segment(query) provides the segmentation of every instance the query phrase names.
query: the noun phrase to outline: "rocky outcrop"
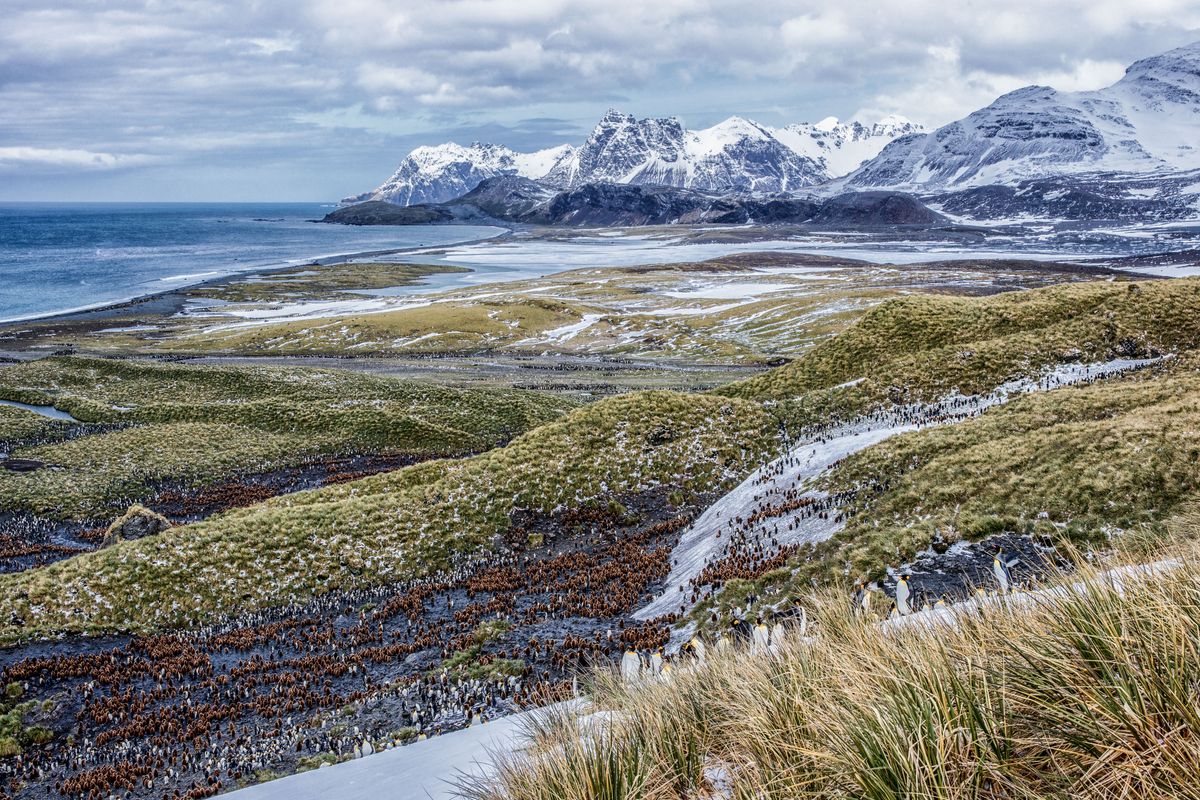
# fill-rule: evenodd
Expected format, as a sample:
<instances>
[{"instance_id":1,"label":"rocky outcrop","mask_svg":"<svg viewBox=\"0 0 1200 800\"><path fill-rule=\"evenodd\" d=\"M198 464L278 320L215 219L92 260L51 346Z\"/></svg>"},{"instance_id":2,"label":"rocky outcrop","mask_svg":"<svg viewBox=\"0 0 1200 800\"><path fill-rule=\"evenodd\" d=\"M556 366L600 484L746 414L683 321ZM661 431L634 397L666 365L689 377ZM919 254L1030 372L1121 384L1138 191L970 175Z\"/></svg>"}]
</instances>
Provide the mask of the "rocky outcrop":
<instances>
[{"instance_id":1,"label":"rocky outcrop","mask_svg":"<svg viewBox=\"0 0 1200 800\"><path fill-rule=\"evenodd\" d=\"M136 539L158 534L172 527L172 523L165 517L139 504L134 504L120 517L115 520L108 528L102 541L101 547L109 546L118 542Z\"/></svg>"},{"instance_id":2,"label":"rocky outcrop","mask_svg":"<svg viewBox=\"0 0 1200 800\"><path fill-rule=\"evenodd\" d=\"M0 462L0 469L16 472L31 472L42 468L46 465L40 460L24 458L3 458Z\"/></svg>"},{"instance_id":3,"label":"rocky outcrop","mask_svg":"<svg viewBox=\"0 0 1200 800\"><path fill-rule=\"evenodd\" d=\"M456 221L451 212L436 205L419 205L405 206L378 200L373 200L343 208L338 209L326 215L323 221L351 225L403 225L443 223Z\"/></svg>"},{"instance_id":4,"label":"rocky outcrop","mask_svg":"<svg viewBox=\"0 0 1200 800\"><path fill-rule=\"evenodd\" d=\"M811 222L821 224L865 226L925 225L944 223L947 219L929 208L913 195L898 192L870 191L846 193L836 196L824 202L811 217Z\"/></svg>"}]
</instances>

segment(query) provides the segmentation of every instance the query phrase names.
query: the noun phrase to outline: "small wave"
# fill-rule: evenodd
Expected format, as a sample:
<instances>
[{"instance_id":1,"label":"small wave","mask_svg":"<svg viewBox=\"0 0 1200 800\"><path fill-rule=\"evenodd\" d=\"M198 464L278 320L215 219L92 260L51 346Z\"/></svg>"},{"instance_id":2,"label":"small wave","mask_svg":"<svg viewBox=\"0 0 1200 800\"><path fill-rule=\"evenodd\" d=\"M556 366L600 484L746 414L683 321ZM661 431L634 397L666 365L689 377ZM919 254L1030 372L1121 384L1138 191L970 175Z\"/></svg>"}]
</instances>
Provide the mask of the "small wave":
<instances>
[{"instance_id":1,"label":"small wave","mask_svg":"<svg viewBox=\"0 0 1200 800\"><path fill-rule=\"evenodd\" d=\"M175 275L164 277L158 280L166 282L189 281L225 274L223 271L207 271L205 272Z\"/></svg>"}]
</instances>

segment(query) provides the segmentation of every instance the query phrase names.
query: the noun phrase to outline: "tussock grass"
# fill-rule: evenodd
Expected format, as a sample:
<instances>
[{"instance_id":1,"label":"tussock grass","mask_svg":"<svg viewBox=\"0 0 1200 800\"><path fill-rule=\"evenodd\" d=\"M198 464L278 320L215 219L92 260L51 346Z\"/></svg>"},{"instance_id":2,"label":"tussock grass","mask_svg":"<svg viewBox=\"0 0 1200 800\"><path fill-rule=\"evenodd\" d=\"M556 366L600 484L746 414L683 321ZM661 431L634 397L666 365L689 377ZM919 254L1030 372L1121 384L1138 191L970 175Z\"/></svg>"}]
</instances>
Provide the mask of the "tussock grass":
<instances>
[{"instance_id":1,"label":"tussock grass","mask_svg":"<svg viewBox=\"0 0 1200 800\"><path fill-rule=\"evenodd\" d=\"M177 339L166 348L189 352L200 351L301 354L383 352L401 350L417 352L455 352L476 350L508 345L540 332L576 323L582 316L575 304L535 297L524 297L504 302L489 300L471 300L319 321L309 320L206 333L200 336Z\"/></svg>"},{"instance_id":2,"label":"tussock grass","mask_svg":"<svg viewBox=\"0 0 1200 800\"><path fill-rule=\"evenodd\" d=\"M1065 591L1045 594L1036 602L993 603L984 610L961 610L956 624L882 626L847 617L842 597L813 598L818 638L787 643L775 657L711 653L706 666L675 669L670 681L629 688L602 674L596 681L595 703L605 711L582 726L556 725L534 753L504 760L494 778L471 781L464 795L487 800L563 797L661 798L704 797L711 788L697 764L722 769L736 798L997 798L1200 798L1200 552L1192 545L1172 570L1135 569L1119 578L1086 566ZM604 779L611 774L628 776L621 784Z\"/></svg>"},{"instance_id":3,"label":"tussock grass","mask_svg":"<svg viewBox=\"0 0 1200 800\"><path fill-rule=\"evenodd\" d=\"M4 451L9 445L32 440L39 440L60 436L69 426L65 422L46 418L30 411L9 406L0 406L0 451Z\"/></svg>"},{"instance_id":4,"label":"tussock grass","mask_svg":"<svg viewBox=\"0 0 1200 800\"><path fill-rule=\"evenodd\" d=\"M443 265L432 265L362 262L352 262L327 265L305 265L259 274L232 277L220 282L199 285L183 290L185 295L203 300L215 299L230 303L261 303L303 300L357 299L362 297L361 290L390 288L417 284L430 275L468 272L466 268Z\"/></svg>"},{"instance_id":5,"label":"tussock grass","mask_svg":"<svg viewBox=\"0 0 1200 800\"><path fill-rule=\"evenodd\" d=\"M1053 541L1097 544L1146 526L1158 528L1182 505L1200 494L1200 380L1193 359L1182 359L1169 373L1145 374L1023 397L960 424L901 435L847 458L825 478L824 488L834 491L876 486L887 487L883 492L863 491L853 506L845 529L804 558L823 574L879 577L884 565L900 563L935 541L978 540L1000 532L1039 534Z\"/></svg>"},{"instance_id":6,"label":"tussock grass","mask_svg":"<svg viewBox=\"0 0 1200 800\"><path fill-rule=\"evenodd\" d=\"M1035 376L1044 366L1071 361L1101 361L1120 355L1172 352L1200 346L1200 278L1132 283L1087 282L978 298L916 294L889 300L871 309L840 335L824 341L802 358L779 369L716 390L717 394L782 402L786 411L806 422L833 415L846 417L885 403L937 399L956 389L965 394L983 392L1014 378ZM838 389L842 384L861 379L855 386Z\"/></svg>"},{"instance_id":7,"label":"tussock grass","mask_svg":"<svg viewBox=\"0 0 1200 800\"><path fill-rule=\"evenodd\" d=\"M36 404L53 405L84 421L137 423L214 422L245 425L281 433L320 433L336 427L341 437L362 446L393 444L401 436L389 433L394 427L421 423L443 431L493 440L523 432L575 406L571 401L537 392L501 389L456 389L345 370L292 367L209 366L77 357L53 357L0 370L0 398Z\"/></svg>"}]
</instances>

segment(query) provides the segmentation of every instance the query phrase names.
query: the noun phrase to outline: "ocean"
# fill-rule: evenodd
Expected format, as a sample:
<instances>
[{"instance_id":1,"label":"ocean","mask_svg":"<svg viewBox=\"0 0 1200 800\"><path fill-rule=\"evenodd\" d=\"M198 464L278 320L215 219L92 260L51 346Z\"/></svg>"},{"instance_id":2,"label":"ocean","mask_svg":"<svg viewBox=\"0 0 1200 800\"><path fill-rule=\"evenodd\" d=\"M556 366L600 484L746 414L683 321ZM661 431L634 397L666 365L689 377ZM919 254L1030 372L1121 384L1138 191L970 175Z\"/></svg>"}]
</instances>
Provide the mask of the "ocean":
<instances>
[{"instance_id":1,"label":"ocean","mask_svg":"<svg viewBox=\"0 0 1200 800\"><path fill-rule=\"evenodd\" d=\"M313 223L334 208L327 204L270 203L256 204L199 203L195 204L132 203L126 204L0 203L0 322L113 303L194 283L223 274L306 262L328 256L448 244L493 236L501 229L477 226L356 227Z\"/></svg>"}]
</instances>

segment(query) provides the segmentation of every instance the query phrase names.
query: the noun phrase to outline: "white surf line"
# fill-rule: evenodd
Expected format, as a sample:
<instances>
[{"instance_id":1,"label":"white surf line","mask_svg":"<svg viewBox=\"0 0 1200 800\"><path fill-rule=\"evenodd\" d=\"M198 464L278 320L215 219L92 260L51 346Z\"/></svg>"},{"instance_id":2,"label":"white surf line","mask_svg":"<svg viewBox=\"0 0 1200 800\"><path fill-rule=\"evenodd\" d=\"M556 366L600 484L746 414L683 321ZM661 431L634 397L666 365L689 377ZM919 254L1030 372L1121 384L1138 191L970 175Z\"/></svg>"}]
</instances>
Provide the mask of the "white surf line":
<instances>
[{"instance_id":1,"label":"white surf line","mask_svg":"<svg viewBox=\"0 0 1200 800\"><path fill-rule=\"evenodd\" d=\"M1037 380L1012 381L985 395L968 396L952 395L939 402L899 407L872 414L799 443L779 458L761 467L711 506L685 530L672 555L673 566L662 593L635 612L633 618L644 621L690 607L688 586L719 553L736 527L731 521L738 517L746 518L767 504L766 498L776 494L782 501L784 491L811 484L839 460L899 434L959 421L1024 393L1042 391L1145 366L1162 360L1154 359L1118 359L1098 364L1064 365L1047 372ZM831 537L845 525L836 519L836 507L823 518L817 515L804 516L801 509L760 522L750 533L766 540L777 539L780 546L821 542ZM939 421L908 422L903 420L924 417L932 412L946 415ZM810 489L800 496L822 500L826 493Z\"/></svg>"}]
</instances>

